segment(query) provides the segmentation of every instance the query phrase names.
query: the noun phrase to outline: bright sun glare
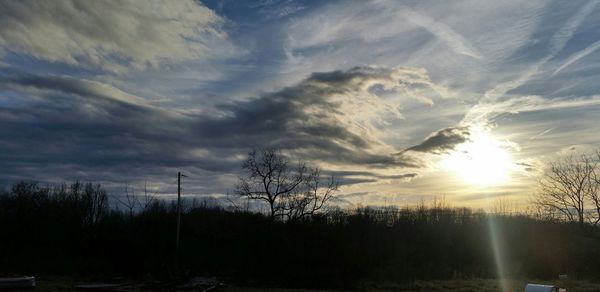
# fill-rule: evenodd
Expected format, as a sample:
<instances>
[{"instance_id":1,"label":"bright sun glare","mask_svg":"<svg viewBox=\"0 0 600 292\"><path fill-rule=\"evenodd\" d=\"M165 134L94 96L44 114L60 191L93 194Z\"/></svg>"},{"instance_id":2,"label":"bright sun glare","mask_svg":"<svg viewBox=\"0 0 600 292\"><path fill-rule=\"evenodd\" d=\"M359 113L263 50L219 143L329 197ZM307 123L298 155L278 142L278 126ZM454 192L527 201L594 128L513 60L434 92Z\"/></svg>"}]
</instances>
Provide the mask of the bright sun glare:
<instances>
[{"instance_id":1,"label":"bright sun glare","mask_svg":"<svg viewBox=\"0 0 600 292\"><path fill-rule=\"evenodd\" d=\"M509 178L509 173L513 165L512 158L501 142L494 138L487 129L478 127L471 130L470 140L457 146L454 151L446 155L441 162L442 166L458 175L463 181L471 185L482 187L499 185L507 182Z\"/></svg>"}]
</instances>

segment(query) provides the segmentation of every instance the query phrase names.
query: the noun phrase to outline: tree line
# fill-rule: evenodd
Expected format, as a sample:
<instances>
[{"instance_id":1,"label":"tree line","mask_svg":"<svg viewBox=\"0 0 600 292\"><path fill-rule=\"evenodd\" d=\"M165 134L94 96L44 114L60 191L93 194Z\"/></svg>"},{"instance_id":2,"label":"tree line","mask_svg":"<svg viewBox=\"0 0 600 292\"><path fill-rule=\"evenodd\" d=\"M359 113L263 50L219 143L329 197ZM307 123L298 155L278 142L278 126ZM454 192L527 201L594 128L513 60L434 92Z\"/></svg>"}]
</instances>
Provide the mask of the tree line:
<instances>
[{"instance_id":1,"label":"tree line","mask_svg":"<svg viewBox=\"0 0 600 292\"><path fill-rule=\"evenodd\" d=\"M571 206L550 205L545 195L543 186L536 197L542 209L537 214L496 214L465 208L452 208L440 201L411 207L364 207L340 210L330 203L338 187L335 178L321 176L321 171L302 162L292 163L274 149L250 153L242 168L247 171L236 186L236 195L267 205L265 214L244 208L227 207L205 203L185 204L182 215L179 266L173 265L177 208L174 202L161 200L145 188L140 193L128 187L122 196L112 198L100 184L75 182L71 184L43 185L31 182L20 182L0 191L0 275L23 274L117 276L167 278L184 275L218 276L225 281L239 284L313 288L357 288L366 283L403 282L419 279L497 278L497 260L505 265L506 277L554 278L559 274L568 274L573 278L597 279L600 274L600 234L597 228L588 228L597 222L590 211L594 201L590 187L578 193L583 204L581 213ZM598 165L593 161L578 159L568 161L566 170L585 170L582 176L572 175L580 182L595 182L589 168L572 165ZM558 163L543 178L564 177ZM500 253L494 253L492 246L499 246Z\"/></svg>"},{"instance_id":2,"label":"tree line","mask_svg":"<svg viewBox=\"0 0 600 292\"><path fill-rule=\"evenodd\" d=\"M159 199L133 212L108 208L106 192L98 185L76 183L69 185L43 186L33 183L18 183L0 194L0 274L16 273L42 275L47 274L144 277L163 278L179 274L217 276L226 281L246 285L259 285L318 288L355 288L369 282L399 282L417 279L492 278L497 277L490 233L493 229L502 248L502 261L507 267L508 277L552 278L565 273L574 278L596 278L600 273L600 238L597 233L587 231L569 222L540 220L529 216L494 215L469 209L422 205L410 208L359 208L351 210L331 209L326 213L317 213L302 220L272 220L268 215L200 204L183 209L180 245L180 268L176 271L173 266L173 250L175 238L176 206Z\"/></svg>"}]
</instances>

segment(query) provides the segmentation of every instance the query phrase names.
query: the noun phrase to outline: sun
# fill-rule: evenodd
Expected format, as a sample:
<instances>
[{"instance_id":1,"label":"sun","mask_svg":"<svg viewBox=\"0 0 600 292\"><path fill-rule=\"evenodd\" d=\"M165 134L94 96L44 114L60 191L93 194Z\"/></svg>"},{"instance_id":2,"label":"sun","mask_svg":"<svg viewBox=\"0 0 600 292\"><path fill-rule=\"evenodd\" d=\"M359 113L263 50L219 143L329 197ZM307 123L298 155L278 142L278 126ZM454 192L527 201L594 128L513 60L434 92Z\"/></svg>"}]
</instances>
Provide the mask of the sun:
<instances>
[{"instance_id":1,"label":"sun","mask_svg":"<svg viewBox=\"0 0 600 292\"><path fill-rule=\"evenodd\" d=\"M459 145L452 152L445 155L441 162L442 167L451 171L460 177L466 183L475 186L484 187L501 185L508 182L510 172L514 164L511 156L504 144L493 137L489 132L489 130L481 127L476 127L471 129L470 140Z\"/></svg>"}]
</instances>

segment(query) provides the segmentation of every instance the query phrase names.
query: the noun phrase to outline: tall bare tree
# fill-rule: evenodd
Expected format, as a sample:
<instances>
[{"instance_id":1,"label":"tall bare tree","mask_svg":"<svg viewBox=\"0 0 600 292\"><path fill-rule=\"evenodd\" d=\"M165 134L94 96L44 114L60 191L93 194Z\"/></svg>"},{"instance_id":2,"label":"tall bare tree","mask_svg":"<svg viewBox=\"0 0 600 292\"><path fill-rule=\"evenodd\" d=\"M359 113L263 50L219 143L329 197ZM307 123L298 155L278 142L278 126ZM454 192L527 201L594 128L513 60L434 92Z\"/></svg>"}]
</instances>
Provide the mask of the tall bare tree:
<instances>
[{"instance_id":1,"label":"tall bare tree","mask_svg":"<svg viewBox=\"0 0 600 292\"><path fill-rule=\"evenodd\" d=\"M69 190L62 195L64 200L73 204L81 217L81 223L84 228L94 229L102 218L108 213L108 193L98 184L87 183L83 184L78 181L70 185Z\"/></svg>"},{"instance_id":2,"label":"tall bare tree","mask_svg":"<svg viewBox=\"0 0 600 292\"><path fill-rule=\"evenodd\" d=\"M594 182L594 184L590 186L590 188L588 191L593 207L592 215L595 214L595 218L593 218L593 225L596 226L600 223L600 150L595 151L595 160L591 162L594 166L595 170L591 175Z\"/></svg>"},{"instance_id":3,"label":"tall bare tree","mask_svg":"<svg viewBox=\"0 0 600 292\"><path fill-rule=\"evenodd\" d=\"M600 156L597 152L596 155L584 154L578 156L572 155L550 163L550 166L539 181L539 191L536 195L534 201L537 205L545 209L558 212L569 221L581 224L590 223L595 226L600 220L600 200L599 193L600 173L598 161Z\"/></svg>"},{"instance_id":4,"label":"tall bare tree","mask_svg":"<svg viewBox=\"0 0 600 292\"><path fill-rule=\"evenodd\" d=\"M288 160L278 149L262 149L250 152L247 159L242 166L245 172L245 176L239 178L235 191L237 195L253 200L265 202L269 208L269 214L272 221L277 219L293 221L311 216L324 209L338 187L337 181L332 177L325 182L318 168L311 168L301 161L291 166Z\"/></svg>"},{"instance_id":5,"label":"tall bare tree","mask_svg":"<svg viewBox=\"0 0 600 292\"><path fill-rule=\"evenodd\" d=\"M140 201L138 197L135 192L135 189L127 185L125 188L124 194L124 198L120 198L119 196L114 196L114 197L117 201L118 202L128 210L130 219L133 218L134 212L136 207L141 205Z\"/></svg>"},{"instance_id":6,"label":"tall bare tree","mask_svg":"<svg viewBox=\"0 0 600 292\"><path fill-rule=\"evenodd\" d=\"M140 203L143 211L149 210L154 204L156 202L157 202L158 191L154 191L153 193L150 193L147 186L147 181L145 181L144 184L144 190L143 201L141 202Z\"/></svg>"},{"instance_id":7,"label":"tall bare tree","mask_svg":"<svg viewBox=\"0 0 600 292\"><path fill-rule=\"evenodd\" d=\"M134 188L127 185L125 186L124 195L120 196L114 196L118 203L127 209L130 218L132 218L135 213L136 209L140 212L144 212L150 209L157 200L158 192L150 192L148 188L147 181L144 181L143 195L139 195Z\"/></svg>"}]
</instances>

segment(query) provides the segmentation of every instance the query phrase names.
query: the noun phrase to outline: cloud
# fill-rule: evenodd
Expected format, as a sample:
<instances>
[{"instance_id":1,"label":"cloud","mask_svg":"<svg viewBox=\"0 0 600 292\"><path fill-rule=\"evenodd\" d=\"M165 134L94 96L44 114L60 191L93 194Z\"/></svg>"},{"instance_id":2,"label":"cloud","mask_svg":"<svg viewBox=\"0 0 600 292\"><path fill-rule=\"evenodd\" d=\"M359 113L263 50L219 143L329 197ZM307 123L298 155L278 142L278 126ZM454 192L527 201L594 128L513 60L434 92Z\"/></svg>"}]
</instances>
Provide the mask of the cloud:
<instances>
[{"instance_id":1,"label":"cloud","mask_svg":"<svg viewBox=\"0 0 600 292\"><path fill-rule=\"evenodd\" d=\"M423 28L433 36L440 39L454 52L477 59L483 58L476 48L463 36L456 31L449 25L427 15L427 10L422 13L402 3L379 1L372 2L367 5L358 1L348 3L342 7L330 5L318 10L304 18L294 19L290 25L290 31L289 44L291 48L300 49L323 46L334 43L359 39L369 43L374 43L404 33L409 34Z\"/></svg>"},{"instance_id":2,"label":"cloud","mask_svg":"<svg viewBox=\"0 0 600 292\"><path fill-rule=\"evenodd\" d=\"M53 76L51 75L42 77L33 75L25 75L17 77L0 79L0 88L23 90L27 91L29 89L57 91L62 92L67 92L85 98L98 100L100 99L116 101L126 103L131 103L140 105L144 105L144 100L136 96L128 94L114 87L95 81L81 79L65 76Z\"/></svg>"},{"instance_id":3,"label":"cloud","mask_svg":"<svg viewBox=\"0 0 600 292\"><path fill-rule=\"evenodd\" d=\"M520 166L525 171L529 172L533 172L537 171L536 167L534 165L527 163L521 162L517 162L516 165Z\"/></svg>"},{"instance_id":4,"label":"cloud","mask_svg":"<svg viewBox=\"0 0 600 292\"><path fill-rule=\"evenodd\" d=\"M552 73L552 77L553 76L557 74L565 68L583 58L593 53L599 49L600 49L600 41L597 41L590 45L584 49L573 54L558 68Z\"/></svg>"},{"instance_id":5,"label":"cloud","mask_svg":"<svg viewBox=\"0 0 600 292\"><path fill-rule=\"evenodd\" d=\"M285 30L287 38L284 47L289 61L284 72L303 72L303 68L326 70L333 68L347 68L356 64L407 65L426 68L437 81L441 80L465 87L470 90L486 90L489 85L497 82L508 72L500 72L505 64L515 62L515 55L524 46L532 42L532 35L540 25L545 12L550 3L546 1L501 1L483 4L479 1L462 0L439 5L427 1L407 2L373 1L366 4L362 1L351 1L342 5L325 5L290 20Z\"/></svg>"},{"instance_id":6,"label":"cloud","mask_svg":"<svg viewBox=\"0 0 600 292\"><path fill-rule=\"evenodd\" d=\"M180 170L194 174L194 180L190 179L186 192L200 194L225 193L226 187L235 181L235 176L227 173L239 166L239 159L228 155L228 151L212 152L203 150L198 138L193 136L189 130L194 119L184 115L145 104L139 97L131 96L109 85L61 76L46 76L16 75L0 77L0 136L5 137L0 144L0 184L11 183L18 180L37 180L43 182L55 182L75 180L89 180L101 182L110 188L125 183L139 184L147 180L164 192L173 191L171 175Z\"/></svg>"},{"instance_id":7,"label":"cloud","mask_svg":"<svg viewBox=\"0 0 600 292\"><path fill-rule=\"evenodd\" d=\"M387 99L373 92L374 88L394 92L408 99L419 98L421 90L427 87L434 91L433 85L422 71L409 68L357 67L344 71L335 71L323 73L315 73L298 84L255 98L219 106L222 117L205 119L197 130L205 136L213 136L219 141L227 139L230 145L245 145L252 146L267 145L287 149L297 154L318 161L333 163L346 163L377 167L413 166L412 161L398 159L391 154L394 149L379 139L379 126L385 123L386 119L398 119L401 115L397 104L390 103Z\"/></svg>"},{"instance_id":8,"label":"cloud","mask_svg":"<svg viewBox=\"0 0 600 292\"><path fill-rule=\"evenodd\" d=\"M462 124L472 124L481 123L481 121L488 121L501 116L503 114L513 114L531 112L550 110L562 110L570 108L581 108L600 105L600 96L574 97L556 97L551 99L540 96L532 95L520 96L497 101L493 103L481 103L472 107L463 119Z\"/></svg>"},{"instance_id":9,"label":"cloud","mask_svg":"<svg viewBox=\"0 0 600 292\"><path fill-rule=\"evenodd\" d=\"M494 124L493 137L520 144L512 154L518 162L546 161L547 154L574 143L597 144L595 121L600 103L594 78L596 74L598 5L588 1L497 1L489 4L476 0L458 0L442 5L426 1L399 2L381 1L318 2L262 1L254 3L182 1L164 3L157 1L25 1L0 2L0 151L0 182L31 178L46 181L71 179L96 180L109 184L148 180L167 190L173 185L172 174L180 170L190 174L186 193L223 194L234 184L240 163L251 148L259 146L281 147L291 156L298 156L344 178L344 192L402 196L398 202L418 201L423 194L476 192L436 169L437 156L469 138L468 130L460 127L484 123ZM520 189L510 189L511 194L528 193L531 176L514 178Z\"/></svg>"},{"instance_id":10,"label":"cloud","mask_svg":"<svg viewBox=\"0 0 600 292\"><path fill-rule=\"evenodd\" d=\"M397 174L384 174L377 171L362 171L335 170L331 171L326 171L322 173L326 176L330 176L337 180L340 184L345 186L355 184L373 183L390 182L406 182L411 180L419 175L418 173L412 172Z\"/></svg>"},{"instance_id":11,"label":"cloud","mask_svg":"<svg viewBox=\"0 0 600 292\"><path fill-rule=\"evenodd\" d=\"M209 57L215 53L213 46L225 50L227 46L227 36L222 27L227 21L196 1L186 0L170 2L158 0L148 1L83 1L69 0L43 1L26 0L22 1L0 1L0 52L27 55L43 60L85 67L91 66L111 71L123 71L129 66L140 69L147 67L157 67L164 62L174 62Z\"/></svg>"},{"instance_id":12,"label":"cloud","mask_svg":"<svg viewBox=\"0 0 600 292\"><path fill-rule=\"evenodd\" d=\"M470 42L446 24L435 20L425 15L417 13L417 12L407 7L400 11L402 16L403 16L411 22L416 24L424 28L445 42L449 48L460 54L462 54L477 59L481 59L484 57L469 43Z\"/></svg>"},{"instance_id":13,"label":"cloud","mask_svg":"<svg viewBox=\"0 0 600 292\"><path fill-rule=\"evenodd\" d=\"M430 135L421 143L417 145L408 148L403 151L404 152L412 151L417 152L424 152L428 153L439 154L455 148L455 146L463 143L469 141L470 134L469 127L463 127L452 127L443 129L435 132Z\"/></svg>"},{"instance_id":14,"label":"cloud","mask_svg":"<svg viewBox=\"0 0 600 292\"><path fill-rule=\"evenodd\" d=\"M258 147L279 147L290 155L297 156L328 169L349 168L372 169L380 172L343 175L344 184L370 183L385 180L405 181L415 177L416 173L399 170L418 167L411 158L394 156L394 147L380 140L377 125L388 119L399 119L398 107L388 102L388 95L400 95L410 100L412 94L418 95L430 82L421 70L406 68L358 67L349 70L316 73L295 85L241 101L217 104L213 110L200 113L164 109L147 103L141 98L101 82L56 75L41 76L7 71L0 73L0 122L3 126L0 130L1 137L11 137L0 142L0 172L5 178L38 179L43 181L81 179L105 180L109 182L121 181L121 176L129 180L140 180L148 174L162 182L161 176L176 168L202 174L202 181L194 190L201 194L226 192L233 184L241 162L250 149ZM383 169L393 170L382 174ZM387 95L377 95L380 90Z\"/></svg>"},{"instance_id":15,"label":"cloud","mask_svg":"<svg viewBox=\"0 0 600 292\"><path fill-rule=\"evenodd\" d=\"M595 1L589 1L572 16L567 19L564 24L553 33L549 41L549 50L548 54L535 63L511 80L495 85L495 87L485 92L482 102L491 102L503 98L506 93L523 85L529 81L535 76L543 71L542 69L544 65L562 51L573 36L581 24L593 11L598 3Z\"/></svg>"}]
</instances>

